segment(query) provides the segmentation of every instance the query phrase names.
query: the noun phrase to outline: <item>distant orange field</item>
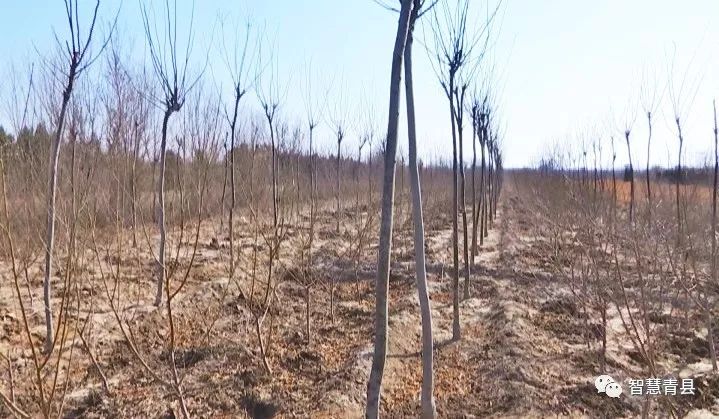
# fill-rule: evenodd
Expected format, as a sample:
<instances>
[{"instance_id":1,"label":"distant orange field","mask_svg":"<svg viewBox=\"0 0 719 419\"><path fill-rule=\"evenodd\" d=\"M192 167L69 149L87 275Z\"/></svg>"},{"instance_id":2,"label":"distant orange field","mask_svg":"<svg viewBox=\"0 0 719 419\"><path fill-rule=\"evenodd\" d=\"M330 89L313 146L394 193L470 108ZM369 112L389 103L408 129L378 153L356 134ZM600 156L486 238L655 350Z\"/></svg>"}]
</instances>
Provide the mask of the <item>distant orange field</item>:
<instances>
[{"instance_id":1,"label":"distant orange field","mask_svg":"<svg viewBox=\"0 0 719 419\"><path fill-rule=\"evenodd\" d=\"M684 198L691 198L709 203L712 197L712 190L711 186L694 184L681 184L680 191ZM651 186L652 200L659 200L674 199L676 192L674 183L652 181ZM631 195L631 184L629 181L617 180L617 196L619 201L625 203L629 203ZM635 182L635 200L639 202L646 200L647 194L646 180L638 178ZM611 179L605 185L605 189L611 193Z\"/></svg>"}]
</instances>

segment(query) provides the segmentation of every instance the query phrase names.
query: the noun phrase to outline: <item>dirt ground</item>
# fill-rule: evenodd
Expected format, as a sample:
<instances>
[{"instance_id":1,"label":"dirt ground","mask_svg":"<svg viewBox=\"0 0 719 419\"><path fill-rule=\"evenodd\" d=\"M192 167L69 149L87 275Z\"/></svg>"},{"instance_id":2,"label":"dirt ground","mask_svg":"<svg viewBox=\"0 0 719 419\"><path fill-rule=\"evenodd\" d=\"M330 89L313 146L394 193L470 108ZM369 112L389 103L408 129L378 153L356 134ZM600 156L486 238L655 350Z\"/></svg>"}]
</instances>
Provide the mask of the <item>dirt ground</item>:
<instances>
[{"instance_id":1,"label":"dirt ground","mask_svg":"<svg viewBox=\"0 0 719 419\"><path fill-rule=\"evenodd\" d=\"M504 196L495 229L491 230L473 269L472 298L461 302L462 340L451 342L451 295L449 271L450 230L431 230L428 235L429 248L436 250L430 264L430 287L433 306L437 409L440 417L637 417L643 400L629 395L615 400L596 393L594 382L599 370L596 352L586 349L584 334L594 332L587 329L566 285L556 281L549 272L550 249L542 236L538 219L510 184ZM383 406L387 417L417 417L420 382L420 324L417 298L413 293L398 296L395 292L392 298L408 308L391 318L390 353L384 383ZM677 402L679 416L710 417L719 413L719 378L711 375L706 352L706 341L695 335L678 338L672 349L680 355L669 368L682 377L695 377L697 396L686 396ZM630 357L631 347L615 312L610 318L608 372L619 381L642 377L640 365ZM328 416L361 417L362 400L359 396L355 404L335 407ZM364 384L370 364L371 348L368 344L356 366L356 373ZM651 416L666 416L661 411L653 410ZM683 348L679 342L690 342L696 345ZM354 390L361 395L365 387L358 385Z\"/></svg>"},{"instance_id":2,"label":"dirt ground","mask_svg":"<svg viewBox=\"0 0 719 419\"><path fill-rule=\"evenodd\" d=\"M273 373L264 370L246 295L249 285L245 277L236 284L227 282L227 239L216 226L202 228L199 248L187 286L172 304L178 336L176 357L189 410L195 417L283 417L362 418L372 350L376 242L370 244L356 270L348 255L350 229L337 236L331 212L325 212L318 233L316 264L320 277L312 290L312 337L308 345L304 328L304 288L289 276L296 255L288 249L282 260L277 300L266 323L272 331L268 360ZM635 417L640 414L642 399L625 395L616 400L597 393L594 384L598 369L597 355L584 344L590 333L566 286L552 276L549 266L550 251L536 216L509 181L504 192L497 219L472 268L472 298L461 302L462 340L451 341L451 223L448 215L428 216L427 247L428 275L433 313L435 348L435 395L439 417ZM109 384L109 395L102 387L100 377L77 338L67 349L76 351L64 412L65 417L179 417L179 408L173 393L155 381L140 364L120 334L99 278L121 265L119 284L125 284L122 311L150 368L162 377L169 377L166 312L152 307L151 255L138 251L121 260L94 260L91 254L85 256L89 277L83 292L93 296L91 307L83 307L81 317L92 315L91 327L85 336ZM398 226L391 276L389 355L384 376L382 406L384 418L418 417L421 375L419 311L414 281L410 222ZM677 375L695 377L697 395L676 397L679 416L700 417L719 415L719 377L711 375L701 336L677 336L667 345L677 353L664 364ZM21 404L32 406L30 394L19 391L30 386L29 350L20 351L24 337L10 279L0 285L0 348L16 365L15 382ZM643 376L615 314L610 320L608 371L618 382ZM241 219L237 231L243 262L239 276L248 271L252 244L248 220ZM42 337L40 278L31 281L35 296L31 319L33 334ZM337 279L335 321L330 318L328 277ZM292 249L303 228L298 224L290 227L287 248ZM189 263L189 252L184 252L179 264ZM56 292L60 295L63 286L57 278ZM651 415L664 416L669 414L655 409ZM353 213L344 214L350 226ZM1 406L0 417L10 413Z\"/></svg>"}]
</instances>

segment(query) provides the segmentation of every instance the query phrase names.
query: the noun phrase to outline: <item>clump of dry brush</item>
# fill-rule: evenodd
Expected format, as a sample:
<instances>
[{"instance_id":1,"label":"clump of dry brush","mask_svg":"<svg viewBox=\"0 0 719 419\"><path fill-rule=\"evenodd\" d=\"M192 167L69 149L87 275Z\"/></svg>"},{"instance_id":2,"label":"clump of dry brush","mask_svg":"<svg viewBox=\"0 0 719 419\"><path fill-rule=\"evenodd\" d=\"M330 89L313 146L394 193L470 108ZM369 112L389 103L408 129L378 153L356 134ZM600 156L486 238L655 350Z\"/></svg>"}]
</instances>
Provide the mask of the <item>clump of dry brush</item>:
<instances>
[{"instance_id":1,"label":"clump of dry brush","mask_svg":"<svg viewBox=\"0 0 719 419\"><path fill-rule=\"evenodd\" d=\"M646 181L643 186L636 181L637 173L631 164L619 175L616 170L616 141L611 137L611 168L602 167L601 146L595 142L592 148L577 154L555 151L541 160L538 177L521 176L545 223L544 227L552 249L552 265L556 275L565 280L585 325L585 341L587 350L596 355L596 374L607 372L619 363L639 377L661 377L676 374L684 366L693 364L693 374L698 377L717 371L716 338L719 326L715 319L719 294L716 267L716 250L717 142L715 121L713 141L713 166L693 170L694 176L678 160L677 169L644 171ZM681 414L683 408L678 399L663 397L657 399L659 406L675 415ZM630 128L623 132L630 155ZM647 400L642 407L645 415L653 410ZM591 161L593 148L594 168L586 162ZM678 130L680 146L683 140ZM651 110L648 119L651 127Z\"/></svg>"}]
</instances>

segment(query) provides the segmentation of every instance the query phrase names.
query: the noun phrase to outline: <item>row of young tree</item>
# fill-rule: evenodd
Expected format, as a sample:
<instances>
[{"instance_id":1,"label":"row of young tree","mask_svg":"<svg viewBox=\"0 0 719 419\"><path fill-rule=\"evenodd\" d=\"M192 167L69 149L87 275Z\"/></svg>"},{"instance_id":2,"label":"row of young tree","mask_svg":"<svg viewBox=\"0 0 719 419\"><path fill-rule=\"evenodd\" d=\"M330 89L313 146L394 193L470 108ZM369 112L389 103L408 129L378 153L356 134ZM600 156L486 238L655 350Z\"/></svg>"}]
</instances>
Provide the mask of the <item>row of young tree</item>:
<instances>
[{"instance_id":1,"label":"row of young tree","mask_svg":"<svg viewBox=\"0 0 719 419\"><path fill-rule=\"evenodd\" d=\"M686 118L669 83L677 150L676 167L667 170L651 169L652 129L662 94L642 95L642 109L648 129L645 169L638 173L634 164L632 129L635 121L630 117L620 133L622 142L610 133L575 152L557 147L540 160L538 178L522 174L521 178L529 187L539 204L538 211L545 219L553 253L552 263L556 274L567 281L586 328L585 341L588 352L596 354L597 373L605 373L612 368L611 339L624 340L621 336L613 336L609 324L613 318L621 322L623 336L632 345L625 351L640 367L641 376L658 377L673 373L678 365L693 363L692 357L698 354L710 361L712 371L717 372L716 338L717 326L715 319L719 290L717 271L716 227L717 183L718 170L716 107L713 125L706 124L706 142L714 148L710 168L687 168L682 161L685 146L682 121ZM651 398L646 398L642 406L642 417L651 417L655 409L681 416L686 407L672 398L660 397L653 408ZM620 172L617 162L619 147L626 147L627 162ZM602 143L609 146L608 164L602 153ZM695 173L694 178L678 174ZM703 180L695 177L700 173L704 174Z\"/></svg>"},{"instance_id":2,"label":"row of young tree","mask_svg":"<svg viewBox=\"0 0 719 419\"><path fill-rule=\"evenodd\" d=\"M463 298L471 298L471 270L477 251L477 234L482 242L494 217L502 182L502 158L489 89L474 95L469 105L467 96L476 82L476 73L487 49L492 22L499 5L479 28L473 28L469 18L469 0L450 2L418 0L401 0L399 9L384 5L388 9L399 13L398 29L393 52L387 136L382 196L378 265L375 289L376 299L374 353L367 391L367 418L379 418L381 388L387 353L389 277L393 218L396 150L402 66L404 66L412 205L412 213L414 233L415 271L422 326L422 365L421 416L426 419L437 416L433 393L433 344L431 307L427 287L427 280L421 186L417 162L417 143L413 77L413 54L414 32L420 18L431 10L430 27L433 41L429 53L433 68L448 101L452 144L452 244L453 340L461 339L460 313L459 306L460 299L459 220L460 213L462 218L464 277ZM469 115L472 127L472 196L471 211L472 235L470 243L467 215L464 145L464 115ZM477 158L477 141L480 145L481 163L478 197L476 180Z\"/></svg>"},{"instance_id":3,"label":"row of young tree","mask_svg":"<svg viewBox=\"0 0 719 419\"><path fill-rule=\"evenodd\" d=\"M489 15L481 31L470 33L469 0L449 1L401 0L399 10L399 22L393 52L387 134L379 136L373 112L365 112L363 124L355 124L345 109L327 107L327 93L314 95L310 74L303 86L304 123L293 125L280 114L286 92L280 82L278 64L257 29L248 24L231 49L223 44L224 65L232 83L230 96L207 89L205 70L192 71L193 38L191 33L184 47L177 36L177 6L166 1L158 23L145 3L140 4L151 67L133 66L122 50L115 29L117 14L103 39L97 35L99 0L91 10L81 10L77 1L64 0L69 33L66 41L58 41L56 54L44 59L37 73L32 65L25 81L17 80L9 105L14 135L1 131L2 221L3 253L9 260L14 301L22 320L23 345L31 354L27 368L14 365L8 353L9 393L0 389L0 397L9 412L19 417L63 415L77 345L86 353L109 395L113 391L92 343L94 305L101 300L107 304L123 341L146 375L174 395L184 417L191 417L176 359L178 340L176 301L188 284L200 244L201 231L214 217L222 220L216 235L229 238L227 276L215 308L207 307L209 326L202 334L209 342L223 305L236 288L250 311L263 368L272 375L273 367L268 355L276 322L277 289L283 272L305 288L306 342L311 343L312 290L324 276L315 265L318 216L334 201L337 234L342 230L341 213L349 208L345 196L354 192L354 228L348 228L356 271L363 253L369 251L376 211L375 186L379 164L383 168L376 286L375 351L367 392L367 417L378 417L382 378L387 352L390 259L392 247L401 77L404 69L408 132L408 166L400 165L400 174L410 173L416 278L422 317L422 417L434 417L432 320L427 281L420 175L446 172L440 163L423 167L418 158L412 67L413 32L421 17L431 11L435 71L448 100L453 150L452 165L453 337L460 340L460 241L463 245L464 299L471 296L471 268L496 215L503 180L501 138L489 83L475 86L494 15ZM122 261L152 259L154 273L154 304L167 321L161 332L166 358L145 347L132 325L138 307L130 302L131 287L125 280L132 272ZM238 217L251 219L253 244L248 260L236 244ZM334 131L337 148L322 155L318 150L315 129L324 122ZM471 183L465 180L464 136L466 120L471 122L472 144ZM342 144L351 126L359 126L357 151L343 155ZM33 289L36 261L42 256L43 301L36 300ZM245 113L244 99L254 91L261 105L261 117ZM35 338L34 314L37 306L44 312L44 339ZM330 322L334 322L335 278L329 274ZM297 224L303 225L295 249L289 249L289 231ZM296 268L287 268L280 257L291 250L299 257ZM167 360L164 372L152 358ZM250 279L248 288L240 285L240 276ZM27 388L28 394L16 395L16 388ZM471 206L465 202L469 187ZM223 249L216 238L211 245Z\"/></svg>"}]
</instances>

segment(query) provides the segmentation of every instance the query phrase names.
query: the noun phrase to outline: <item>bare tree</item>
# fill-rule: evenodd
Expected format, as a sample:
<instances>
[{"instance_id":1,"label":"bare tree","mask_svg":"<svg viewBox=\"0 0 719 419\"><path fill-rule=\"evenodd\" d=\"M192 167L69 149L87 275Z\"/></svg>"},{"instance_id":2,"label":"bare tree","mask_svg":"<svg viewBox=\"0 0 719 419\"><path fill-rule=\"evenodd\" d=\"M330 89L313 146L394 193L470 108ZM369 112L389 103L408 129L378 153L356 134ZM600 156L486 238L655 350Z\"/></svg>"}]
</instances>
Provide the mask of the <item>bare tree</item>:
<instances>
[{"instance_id":1,"label":"bare tree","mask_svg":"<svg viewBox=\"0 0 719 419\"><path fill-rule=\"evenodd\" d=\"M719 284L717 273L717 191L719 180L719 129L717 124L716 101L713 101L714 123L714 127L713 131L714 137L714 158L713 179L712 202L711 231L712 238L711 245L711 279L714 286ZM708 340L709 344L712 367L715 372L718 370L717 365L717 359L712 320L711 307L706 307L705 312L707 319ZM710 305L707 300L706 305Z\"/></svg>"},{"instance_id":2,"label":"bare tree","mask_svg":"<svg viewBox=\"0 0 719 419\"><path fill-rule=\"evenodd\" d=\"M474 32L468 32L473 27L468 20L469 8L469 0L457 0L455 9L448 5L448 1L443 1L438 7L434 7L433 19L430 25L434 42L431 62L435 73L449 102L452 134L453 164L453 218L452 222L453 282L453 339L457 340L461 337L459 313L459 286L458 207L460 198L459 191L459 166L457 124L458 113L465 110L457 108L460 93L465 96L459 89L466 89L458 79L460 71L470 62L478 63L484 54L489 40L488 36L481 42L484 35L489 35L491 21L496 14L498 6L480 29ZM468 263L464 270L468 277ZM468 72L470 77L476 66Z\"/></svg>"},{"instance_id":3,"label":"bare tree","mask_svg":"<svg viewBox=\"0 0 719 419\"><path fill-rule=\"evenodd\" d=\"M454 16L449 10L447 5L444 1L441 8L435 8L442 10L444 19L448 19L449 27L444 29L449 32L446 36L440 23L439 12L435 12L433 27L437 51L435 52L438 65L447 67L447 74L438 72L440 82L449 101L452 136L452 148L453 152L452 165L453 177L452 186L453 190L452 197L452 229L453 281L452 285L453 293L453 339L458 340L461 334L459 314L459 258L458 235L458 161L457 150L455 104L453 97L457 72L466 61L464 50L466 21L468 2L465 1L458 21L451 20Z\"/></svg>"},{"instance_id":4,"label":"bare tree","mask_svg":"<svg viewBox=\"0 0 719 419\"><path fill-rule=\"evenodd\" d=\"M341 189L341 178L340 174L341 168L341 147L348 128L348 123L347 108L344 99L344 95L346 87L341 83L338 92L333 108L329 114L329 123L335 131L336 141L337 146L335 160L335 175L336 179L335 192L335 203L336 233L340 234L341 203L340 199Z\"/></svg>"},{"instance_id":5,"label":"bare tree","mask_svg":"<svg viewBox=\"0 0 719 419\"><path fill-rule=\"evenodd\" d=\"M336 144L335 166L335 231L339 238L342 206L340 198L341 192L342 145L348 130L351 129L345 100L345 86L341 82L332 108L328 113L328 124L334 129ZM330 314L331 322L334 323L335 315L335 275L330 276Z\"/></svg>"},{"instance_id":6,"label":"bare tree","mask_svg":"<svg viewBox=\"0 0 719 419\"><path fill-rule=\"evenodd\" d=\"M615 171L616 160L617 154L616 156L615 142L614 135L611 138L612 162L612 166L611 170L612 176L612 203L613 201L612 210L612 225L614 226L616 220L617 198L616 169Z\"/></svg>"},{"instance_id":7,"label":"bare tree","mask_svg":"<svg viewBox=\"0 0 719 419\"><path fill-rule=\"evenodd\" d=\"M138 205L138 163L142 163L140 153L140 149L143 144L147 145L147 136L149 117L149 105L140 92L149 90L147 73L143 67L142 75L135 93L132 97L133 107L134 107L132 127L133 145L131 160L130 177L131 210L132 240L133 247L137 247L137 237L138 225L137 221Z\"/></svg>"},{"instance_id":8,"label":"bare tree","mask_svg":"<svg viewBox=\"0 0 719 419\"><path fill-rule=\"evenodd\" d=\"M310 184L309 188L310 196L310 212L307 245L306 268L302 279L305 290L306 316L305 323L307 344L311 343L311 289L315 282L315 276L313 270L313 249L314 245L317 205L317 179L316 156L314 140L314 131L322 120L322 116L325 109L327 96L325 91L324 99L324 103L319 103L316 96L313 96L311 63L308 67L305 82L302 87L307 126L309 135L308 153L309 155L309 174Z\"/></svg>"},{"instance_id":9,"label":"bare tree","mask_svg":"<svg viewBox=\"0 0 719 419\"><path fill-rule=\"evenodd\" d=\"M172 114L181 110L187 95L198 82L202 72L193 79L188 78L188 69L194 41L193 25L194 21L194 2L193 4L184 56L180 56L178 49L177 23L177 5L175 0L170 6L170 0L165 0L164 32L159 31L156 23L151 21L146 4L142 4L142 17L146 39L148 44L153 69L161 89L161 97L156 97L152 94L151 100L158 106L164 109L161 132L161 140L159 152L159 177L157 186L158 206L157 220L160 233L160 239L158 251L158 271L156 284L155 306L161 306L163 295L163 287L167 279L166 252L166 235L165 184L168 124Z\"/></svg>"},{"instance_id":10,"label":"bare tree","mask_svg":"<svg viewBox=\"0 0 719 419\"><path fill-rule=\"evenodd\" d=\"M309 169L310 175L310 218L314 219L316 208L316 160L314 138L314 131L317 127L322 119L326 104L326 99L327 95L325 94L325 102L321 104L317 101L316 96L313 97L311 64L309 65L305 82L302 87L306 117L306 121L309 135L309 150L308 150L310 161ZM309 258L311 265L312 255L312 243L314 235L314 226L311 222Z\"/></svg>"},{"instance_id":11,"label":"bare tree","mask_svg":"<svg viewBox=\"0 0 719 419\"><path fill-rule=\"evenodd\" d=\"M357 299L361 298L359 270L365 247L370 235L370 228L374 219L373 215L368 206L362 207L360 198L362 186L360 176L361 174L363 150L370 144L375 133L374 109L363 95L360 114L361 124L356 124L358 137L356 162L355 160L353 167L353 177L355 189L355 232L352 238L350 246L353 250L355 282L357 293ZM362 216L366 207L367 217Z\"/></svg>"},{"instance_id":12,"label":"bare tree","mask_svg":"<svg viewBox=\"0 0 719 419\"><path fill-rule=\"evenodd\" d=\"M477 155L477 151L476 147L478 139L478 134L481 136L481 131L478 133L480 122L479 116L480 114L480 104L478 96L475 94L472 99L470 114L472 122L472 157L471 176L472 198L472 238L471 259L473 266L477 252L477 227L478 209L476 177Z\"/></svg>"},{"instance_id":13,"label":"bare tree","mask_svg":"<svg viewBox=\"0 0 719 419\"><path fill-rule=\"evenodd\" d=\"M287 231L284 224L284 215L280 221L279 207L278 182L279 173L278 162L278 149L276 128L277 122L277 114L286 92L281 91L278 75L278 65L273 49L268 62L269 71L257 92L268 126L271 144L271 154L272 210L272 224L271 233L269 237L263 235L268 249L268 271L264 297L259 310L254 310L256 331L264 366L268 373L272 372L266 355L270 346L270 339L263 343L262 334L262 325L274 301L276 282L272 280L275 273L274 269L279 257L280 248ZM274 318L270 318L270 338ZM260 58L262 55L262 49L265 43L260 43ZM256 223L258 223L258 214L254 214Z\"/></svg>"},{"instance_id":14,"label":"bare tree","mask_svg":"<svg viewBox=\"0 0 719 419\"><path fill-rule=\"evenodd\" d=\"M661 99L663 92L658 94L655 80L654 86L642 85L640 97L642 108L647 118L648 130L648 137L646 159L646 178L647 200L647 224L651 229L652 209L651 175L650 174L651 146L653 129L652 120L653 113Z\"/></svg>"},{"instance_id":15,"label":"bare tree","mask_svg":"<svg viewBox=\"0 0 719 419\"><path fill-rule=\"evenodd\" d=\"M631 128L627 127L624 132L625 139L627 148L628 159L629 163L628 169L628 173L630 184L630 194L629 215L629 219L630 223L634 223L634 214L635 192L635 182L634 169L632 155L631 151L630 138Z\"/></svg>"},{"instance_id":16,"label":"bare tree","mask_svg":"<svg viewBox=\"0 0 719 419\"><path fill-rule=\"evenodd\" d=\"M464 285L464 293L463 297L466 299L470 298L470 283L471 279L470 266L467 215L465 194L466 196L466 185L464 165L463 122L464 118L465 98L466 92L468 85L465 79L463 84L454 90L454 95L457 109L456 116L458 145L459 153L458 164L459 162L460 184L459 203L463 226L463 242L464 274L465 278Z\"/></svg>"},{"instance_id":17,"label":"bare tree","mask_svg":"<svg viewBox=\"0 0 719 419\"><path fill-rule=\"evenodd\" d=\"M493 172L494 176L491 185L491 208L492 208L490 220L494 220L497 214L497 210L500 194L502 183L502 173L503 175L501 146L500 142L501 138L497 129L494 129L492 136L492 152Z\"/></svg>"},{"instance_id":18,"label":"bare tree","mask_svg":"<svg viewBox=\"0 0 719 419\"><path fill-rule=\"evenodd\" d=\"M491 230L494 225L494 220L496 213L496 190L497 168L496 160L497 152L497 133L494 131L488 142L488 164L489 162L488 179L488 226Z\"/></svg>"},{"instance_id":19,"label":"bare tree","mask_svg":"<svg viewBox=\"0 0 719 419\"><path fill-rule=\"evenodd\" d=\"M238 119L240 102L256 80L250 79L250 75L254 73L256 47L250 50L252 31L250 21L245 24L245 33L244 40L241 46L236 40L230 51L222 38L225 64L232 80L233 97L230 108L225 107L225 116L229 125L230 137L229 164L230 186L230 203L228 225L229 230L230 258L228 286L233 281L235 270L234 216L236 205L236 185L235 172L236 140L238 128Z\"/></svg>"},{"instance_id":20,"label":"bare tree","mask_svg":"<svg viewBox=\"0 0 719 419\"><path fill-rule=\"evenodd\" d=\"M272 189L272 206L273 224L276 228L278 224L278 211L277 207L278 203L277 179L278 173L277 163L276 124L276 117L280 104L283 99L284 93L280 91L278 76L277 62L273 51L268 61L269 70L267 80L258 91L258 98L262 107L268 126L271 144L271 150L272 154L271 159ZM262 69L258 65L258 78L260 77L259 72ZM261 42L260 52L263 45Z\"/></svg>"},{"instance_id":21,"label":"bare tree","mask_svg":"<svg viewBox=\"0 0 719 419\"><path fill-rule=\"evenodd\" d=\"M684 222L681 212L681 198L680 185L683 177L682 162L682 157L684 142L685 140L681 122L685 120L698 91L700 82L699 80L688 80L690 64L683 75L681 82L677 90L673 80L674 68L674 62L672 61L671 66L668 72L669 76L668 91L672 107L675 125L677 129L678 149L677 163L675 181L675 195L677 230L677 247L683 246L683 226Z\"/></svg>"},{"instance_id":22,"label":"bare tree","mask_svg":"<svg viewBox=\"0 0 719 419\"><path fill-rule=\"evenodd\" d=\"M412 66L412 49L415 25L418 19L427 9L423 9L425 0L413 0L414 4L409 19L409 27L404 51L405 71L405 89L407 104L408 139L409 151L409 169L411 181L412 206L414 233L415 268L418 298L420 306L422 329L422 384L421 393L422 419L430 419L436 417L436 409L433 394L434 385L433 374L433 349L432 316L427 284L424 231L420 177L417 159L417 141Z\"/></svg>"},{"instance_id":23,"label":"bare tree","mask_svg":"<svg viewBox=\"0 0 719 419\"><path fill-rule=\"evenodd\" d=\"M388 310L389 276L393 215L397 137L398 130L402 64L404 51L408 34L410 16L413 8L413 0L401 0L401 4L392 58L389 99L388 122L384 160L384 168L381 219L376 284L375 289L376 294L375 309L375 331L374 350L371 369L367 387L367 395L366 418L375 419L379 417L380 400L382 381L387 352Z\"/></svg>"},{"instance_id":24,"label":"bare tree","mask_svg":"<svg viewBox=\"0 0 719 419\"><path fill-rule=\"evenodd\" d=\"M628 157L628 170L625 170L625 182L627 176L629 177L630 187L629 218L629 223L634 223L635 193L635 180L633 160L631 149L630 137L633 126L636 119L636 113L633 105L630 100L625 110L624 115L623 127L625 141Z\"/></svg>"},{"instance_id":25,"label":"bare tree","mask_svg":"<svg viewBox=\"0 0 719 419\"><path fill-rule=\"evenodd\" d=\"M485 100L484 105L484 110L480 111L479 120L481 125L479 139L481 155L480 186L480 208L477 215L480 217L480 227L479 231L480 237L480 246L484 244L484 239L487 234L487 227L486 218L487 214L486 171L486 148L490 134L490 129L489 125L490 117L490 110Z\"/></svg>"},{"instance_id":26,"label":"bare tree","mask_svg":"<svg viewBox=\"0 0 719 419\"><path fill-rule=\"evenodd\" d=\"M58 41L59 50L65 50L67 62L67 72L59 68L54 69L65 78L62 93L61 106L56 122L57 123L51 150L49 167L47 203L47 225L45 243L44 295L46 334L44 346L44 352L49 353L54 346L53 335L53 316L51 304L51 277L53 270L53 251L55 236L56 198L58 175L58 163L66 114L76 80L97 58L89 55L96 24L100 0L96 0L86 38L81 38L81 26L80 26L77 0L64 0L65 8L70 34L70 40L65 42L64 46ZM100 50L101 53L107 43L106 40Z\"/></svg>"}]
</instances>

